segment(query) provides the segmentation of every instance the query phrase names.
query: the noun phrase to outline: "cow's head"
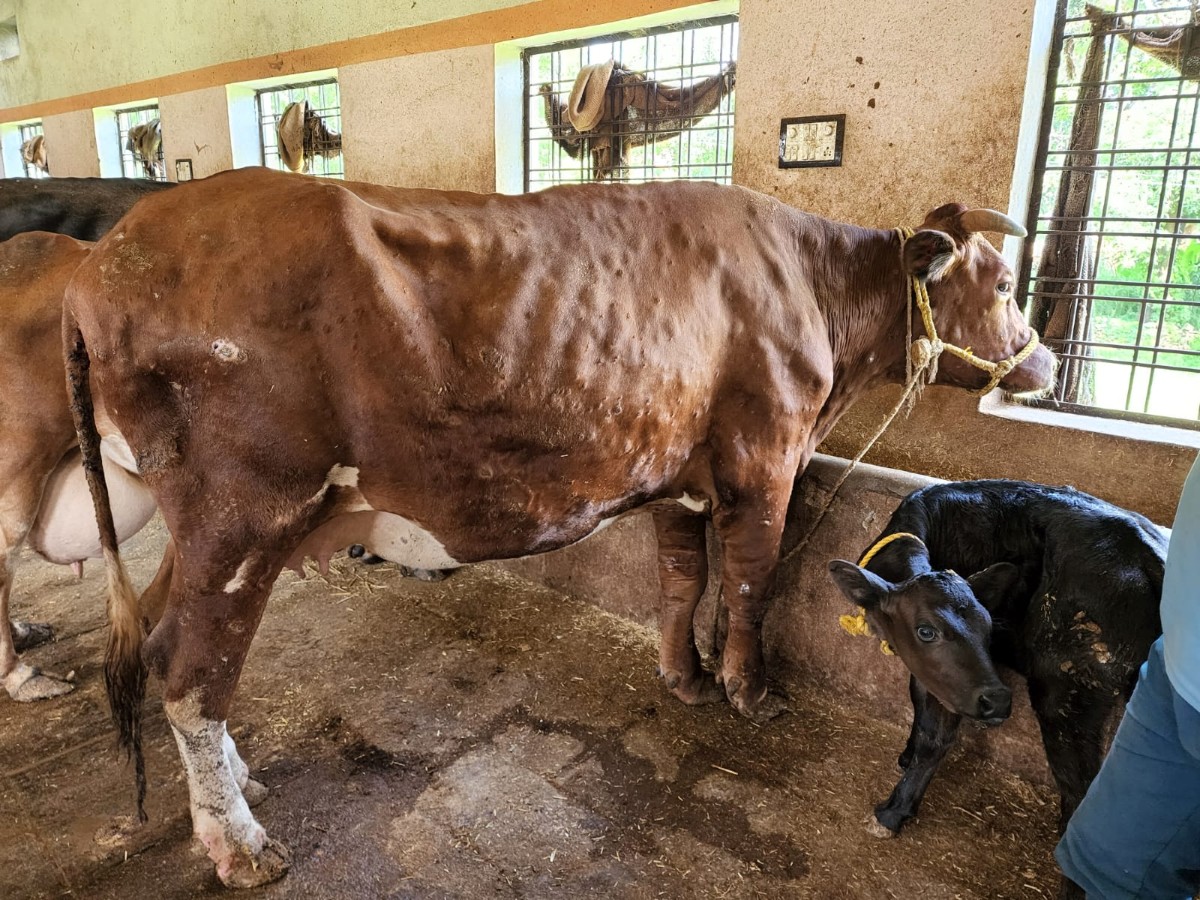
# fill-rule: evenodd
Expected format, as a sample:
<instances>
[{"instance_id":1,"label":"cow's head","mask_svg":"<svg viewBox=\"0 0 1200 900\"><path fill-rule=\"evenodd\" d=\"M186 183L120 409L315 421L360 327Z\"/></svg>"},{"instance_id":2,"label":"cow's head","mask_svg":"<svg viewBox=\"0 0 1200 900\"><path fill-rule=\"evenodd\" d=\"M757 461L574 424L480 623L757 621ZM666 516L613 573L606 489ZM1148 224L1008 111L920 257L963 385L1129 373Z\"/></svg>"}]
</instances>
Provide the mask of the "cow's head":
<instances>
[{"instance_id":1,"label":"cow's head","mask_svg":"<svg viewBox=\"0 0 1200 900\"><path fill-rule=\"evenodd\" d=\"M1025 229L1002 213L985 209L968 209L960 204L948 204L930 212L919 229L905 243L903 253L906 271L926 282L940 339L971 350L982 359L996 362L1014 356L1034 337L1015 301L1016 279L1009 265L981 233L992 232L1025 236ZM1002 388L1020 393L1046 390L1052 386L1056 365L1053 353L1040 346L1001 382ZM989 379L982 371L946 353L939 364L938 382L976 389L984 387ZM914 336L924 333L919 315L914 322Z\"/></svg>"},{"instance_id":2,"label":"cow's head","mask_svg":"<svg viewBox=\"0 0 1200 900\"><path fill-rule=\"evenodd\" d=\"M928 571L896 584L847 561L837 559L829 564L831 576L843 594L853 603L862 608L873 633L886 641L920 683L950 711L991 724L1000 724L1011 712L1011 692L999 679L989 652L992 628L991 608L1002 600L1020 577L1019 569L1009 563L998 563L966 579L951 571Z\"/></svg>"}]
</instances>

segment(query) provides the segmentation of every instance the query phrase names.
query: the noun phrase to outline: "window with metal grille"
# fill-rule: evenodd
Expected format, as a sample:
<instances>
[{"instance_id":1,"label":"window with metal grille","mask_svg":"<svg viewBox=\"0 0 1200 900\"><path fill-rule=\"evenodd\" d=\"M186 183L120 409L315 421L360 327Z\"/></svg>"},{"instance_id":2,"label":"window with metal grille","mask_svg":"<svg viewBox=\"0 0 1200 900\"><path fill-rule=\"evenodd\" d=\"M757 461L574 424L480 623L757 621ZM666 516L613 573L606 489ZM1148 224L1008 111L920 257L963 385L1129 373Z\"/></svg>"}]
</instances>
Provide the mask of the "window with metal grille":
<instances>
[{"instance_id":1,"label":"window with metal grille","mask_svg":"<svg viewBox=\"0 0 1200 900\"><path fill-rule=\"evenodd\" d=\"M734 87L738 29L737 16L727 16L526 49L522 54L525 104L524 151L524 182L527 192L558 184L605 180L632 182L671 179L706 180L729 184L732 179ZM582 68L611 60L615 63L605 91L600 120L589 130L577 131L568 114L571 91Z\"/></svg>"},{"instance_id":2,"label":"window with metal grille","mask_svg":"<svg viewBox=\"0 0 1200 900\"><path fill-rule=\"evenodd\" d=\"M307 112L318 116L323 127L324 138L317 141L318 146L310 146L304 153L306 174L327 177L344 178L344 162L341 150L341 119L339 86L335 78L301 84L276 86L255 91L255 99L261 137L262 165L283 171L291 171L281 159L277 127L279 121L288 105L302 100L307 101Z\"/></svg>"},{"instance_id":3,"label":"window with metal grille","mask_svg":"<svg viewBox=\"0 0 1200 900\"><path fill-rule=\"evenodd\" d=\"M19 125L19 139L23 151L28 142L37 137L43 135L43 125L41 121ZM22 155L22 164L25 177L38 179L50 177L48 172L33 164Z\"/></svg>"},{"instance_id":4,"label":"window with metal grille","mask_svg":"<svg viewBox=\"0 0 1200 900\"><path fill-rule=\"evenodd\" d=\"M1200 0L1060 0L1039 146L1039 164L1029 217L1030 233L1021 275L1030 320L1063 361L1053 398L1035 402L1092 414L1200 428Z\"/></svg>"},{"instance_id":5,"label":"window with metal grille","mask_svg":"<svg viewBox=\"0 0 1200 900\"><path fill-rule=\"evenodd\" d=\"M167 181L167 176L161 141L157 143L156 150L147 161L134 154L130 148L129 133L134 126L145 125L159 119L159 109L157 104L138 107L116 110L122 175L128 178L144 178L160 181Z\"/></svg>"}]
</instances>

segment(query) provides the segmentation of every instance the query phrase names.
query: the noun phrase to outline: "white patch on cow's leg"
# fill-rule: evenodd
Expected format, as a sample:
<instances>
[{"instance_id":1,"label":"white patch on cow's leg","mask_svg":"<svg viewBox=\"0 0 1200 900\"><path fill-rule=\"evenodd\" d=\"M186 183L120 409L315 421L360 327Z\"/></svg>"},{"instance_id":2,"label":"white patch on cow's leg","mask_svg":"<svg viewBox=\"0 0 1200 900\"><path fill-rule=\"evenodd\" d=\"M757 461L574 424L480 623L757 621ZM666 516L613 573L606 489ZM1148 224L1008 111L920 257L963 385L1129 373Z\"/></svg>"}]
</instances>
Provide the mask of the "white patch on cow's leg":
<instances>
[{"instance_id":1,"label":"white patch on cow's leg","mask_svg":"<svg viewBox=\"0 0 1200 900\"><path fill-rule=\"evenodd\" d=\"M339 464L334 464L326 475L325 486L334 486L354 488L358 486L358 478L359 472L358 468L343 466Z\"/></svg>"},{"instance_id":2,"label":"white patch on cow's leg","mask_svg":"<svg viewBox=\"0 0 1200 900\"><path fill-rule=\"evenodd\" d=\"M708 507L708 503L707 499L701 498L695 498L684 492L682 496L676 499L676 502L693 511L699 513L707 511Z\"/></svg>"},{"instance_id":3,"label":"white patch on cow's leg","mask_svg":"<svg viewBox=\"0 0 1200 900\"><path fill-rule=\"evenodd\" d=\"M209 857L216 863L218 877L228 886L249 887L267 883L281 877L288 868L289 856L286 848L269 838L260 824L255 820L239 787L226 750L227 733L225 722L203 718L200 714L200 702L194 693L183 700L164 704L187 774L194 833L207 849Z\"/></svg>"},{"instance_id":4,"label":"white patch on cow's leg","mask_svg":"<svg viewBox=\"0 0 1200 900\"><path fill-rule=\"evenodd\" d=\"M264 800L268 794L268 788L262 782L250 777L248 765L244 762L238 753L235 743L226 729L223 740L223 748L231 769L235 782L242 793L248 805L252 808L256 806Z\"/></svg>"},{"instance_id":5,"label":"white patch on cow's leg","mask_svg":"<svg viewBox=\"0 0 1200 900\"><path fill-rule=\"evenodd\" d=\"M240 589L245 586L251 565L251 561L247 557L239 566L234 576L224 587L224 592L228 594L236 593Z\"/></svg>"}]
</instances>

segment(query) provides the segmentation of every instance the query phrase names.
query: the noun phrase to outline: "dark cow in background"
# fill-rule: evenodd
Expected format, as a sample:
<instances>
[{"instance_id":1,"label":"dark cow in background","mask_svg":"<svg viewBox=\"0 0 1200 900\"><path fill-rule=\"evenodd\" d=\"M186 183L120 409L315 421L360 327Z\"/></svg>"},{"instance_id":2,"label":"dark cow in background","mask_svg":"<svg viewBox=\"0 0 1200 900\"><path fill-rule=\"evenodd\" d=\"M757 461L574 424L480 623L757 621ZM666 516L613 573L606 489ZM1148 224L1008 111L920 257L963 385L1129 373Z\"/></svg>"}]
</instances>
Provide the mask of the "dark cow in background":
<instances>
[{"instance_id":1,"label":"dark cow in background","mask_svg":"<svg viewBox=\"0 0 1200 900\"><path fill-rule=\"evenodd\" d=\"M63 293L75 269L88 254L92 245L64 236L33 231L0 243L0 406L0 623L8 623L10 597L20 549L26 542L44 558L82 570L82 561L102 555L90 498L79 460L79 452L63 380L61 326ZM45 699L70 691L72 683L23 663L17 653L52 637L49 625L14 622L10 628L0 627L0 680L11 698L21 701ZM109 441L104 448L106 470L112 491L118 538L122 540L139 530L154 513L154 500L138 477L126 447Z\"/></svg>"},{"instance_id":2,"label":"dark cow in background","mask_svg":"<svg viewBox=\"0 0 1200 900\"><path fill-rule=\"evenodd\" d=\"M9 621L9 601L18 550L34 525L34 518L41 496L67 498L78 484L67 475L77 469L77 456L61 470L64 476L48 488L50 472L43 463L57 451L56 463L70 453L72 440L63 445L52 436L71 423L62 388L60 338L55 323L61 319L61 300L72 267L86 255L86 247L45 236L12 244L0 243L0 358L0 622ZM31 232L52 232L89 242L102 237L140 198L175 185L138 179L72 178L24 179L0 179L0 242ZM7 633L0 633L0 679L11 698L24 701L49 698L71 690L71 683L21 664L17 654L49 640L54 634L49 624L12 621ZM82 542L71 559L55 558L75 552L58 543L55 531L48 536L51 559L78 565L99 552L94 539L70 538ZM52 520L56 526L67 521L61 504Z\"/></svg>"},{"instance_id":3,"label":"dark cow in background","mask_svg":"<svg viewBox=\"0 0 1200 900\"><path fill-rule=\"evenodd\" d=\"M911 735L899 761L904 774L888 799L876 808L872 833L891 837L916 814L925 791L965 717L995 724L1009 716L1011 696L996 674L997 663L1024 675L1051 769L1060 793L1060 833L1082 799L1104 759L1107 726L1133 690L1138 670L1162 630L1158 613L1168 532L1143 517L1073 489L999 480L937 484L909 495L893 514L865 568L841 560L830 563L831 575L843 593L863 610L873 633L887 642L911 671L910 690L914 713Z\"/></svg>"},{"instance_id":4,"label":"dark cow in background","mask_svg":"<svg viewBox=\"0 0 1200 900\"><path fill-rule=\"evenodd\" d=\"M780 710L780 700L767 693L760 629L794 480L841 415L864 391L905 378L907 329L922 327L907 303L911 275L928 281L940 333L990 360L1010 358L1034 337L1012 299L1013 273L979 231L1022 229L998 213L951 204L932 211L913 236L828 222L746 189L698 183L575 186L516 196L406 190L246 169L185 185L140 203L79 269L68 289L63 320L73 403L110 569L109 693L124 741L136 754L146 665L163 680L165 708L188 773L194 827L226 884L251 887L286 871L286 849L268 838L247 807L247 772L226 729L227 711L271 588L283 567L357 543L406 565L428 569L549 551L581 540L615 517L653 502L663 593L660 668L669 689L688 704L727 697L741 713L760 720ZM180 551L163 616L146 642L109 521L91 402L108 411L99 428L120 430L155 497ZM700 667L691 622L707 578L704 521L710 516L723 549L722 587L730 622L718 682ZM1044 389L1052 378L1053 356L1040 346L1003 381L1013 391ZM938 373L943 382L977 389L988 377L956 359L945 359Z\"/></svg>"},{"instance_id":5,"label":"dark cow in background","mask_svg":"<svg viewBox=\"0 0 1200 900\"><path fill-rule=\"evenodd\" d=\"M174 187L173 183L139 179L87 178L60 178L30 179L0 179L0 242L17 234L32 231L54 232L87 241L97 241L142 197Z\"/></svg>"}]
</instances>

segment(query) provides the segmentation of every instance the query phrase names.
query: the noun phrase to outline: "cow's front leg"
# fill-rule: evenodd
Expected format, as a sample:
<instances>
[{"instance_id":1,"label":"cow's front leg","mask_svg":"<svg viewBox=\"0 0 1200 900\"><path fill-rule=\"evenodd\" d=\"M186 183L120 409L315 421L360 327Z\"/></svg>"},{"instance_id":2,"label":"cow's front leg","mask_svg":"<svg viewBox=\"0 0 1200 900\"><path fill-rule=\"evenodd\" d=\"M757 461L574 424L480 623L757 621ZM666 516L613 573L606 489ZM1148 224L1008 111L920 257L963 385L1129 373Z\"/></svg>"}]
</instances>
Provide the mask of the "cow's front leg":
<instances>
[{"instance_id":1,"label":"cow's front leg","mask_svg":"<svg viewBox=\"0 0 1200 900\"><path fill-rule=\"evenodd\" d=\"M773 587L785 515L788 486L738 498L732 503L720 507L714 515L714 525L722 550L722 599L728 610L728 630L721 658L720 676L730 702L744 715L759 722L772 718L786 709L782 698L768 693L762 647L762 626L768 598Z\"/></svg>"},{"instance_id":2,"label":"cow's front leg","mask_svg":"<svg viewBox=\"0 0 1200 900\"><path fill-rule=\"evenodd\" d=\"M146 642L144 654L153 671L164 680L165 711L174 733L187 774L194 833L207 850L223 883L233 887L252 887L273 881L286 873L290 858L285 846L269 838L250 810L250 805L265 797L265 788L251 778L226 728L227 713L245 658L279 565L249 554L238 565L207 565L190 557L178 558L165 613ZM196 581L207 581L198 589Z\"/></svg>"},{"instance_id":3,"label":"cow's front leg","mask_svg":"<svg viewBox=\"0 0 1200 900\"><path fill-rule=\"evenodd\" d=\"M887 800L876 807L873 819L868 822L867 831L878 837L894 837L905 823L916 815L925 792L936 770L955 740L961 717L945 708L913 678L909 687L914 706L913 729L900 763L905 767L904 773Z\"/></svg>"},{"instance_id":4,"label":"cow's front leg","mask_svg":"<svg viewBox=\"0 0 1200 900\"><path fill-rule=\"evenodd\" d=\"M661 590L660 621L661 635L659 673L668 688L681 700L691 706L720 700L723 693L713 677L702 668L694 633L694 613L706 587L708 574L705 518L683 510L664 508L653 513L658 549L658 565Z\"/></svg>"}]
</instances>

